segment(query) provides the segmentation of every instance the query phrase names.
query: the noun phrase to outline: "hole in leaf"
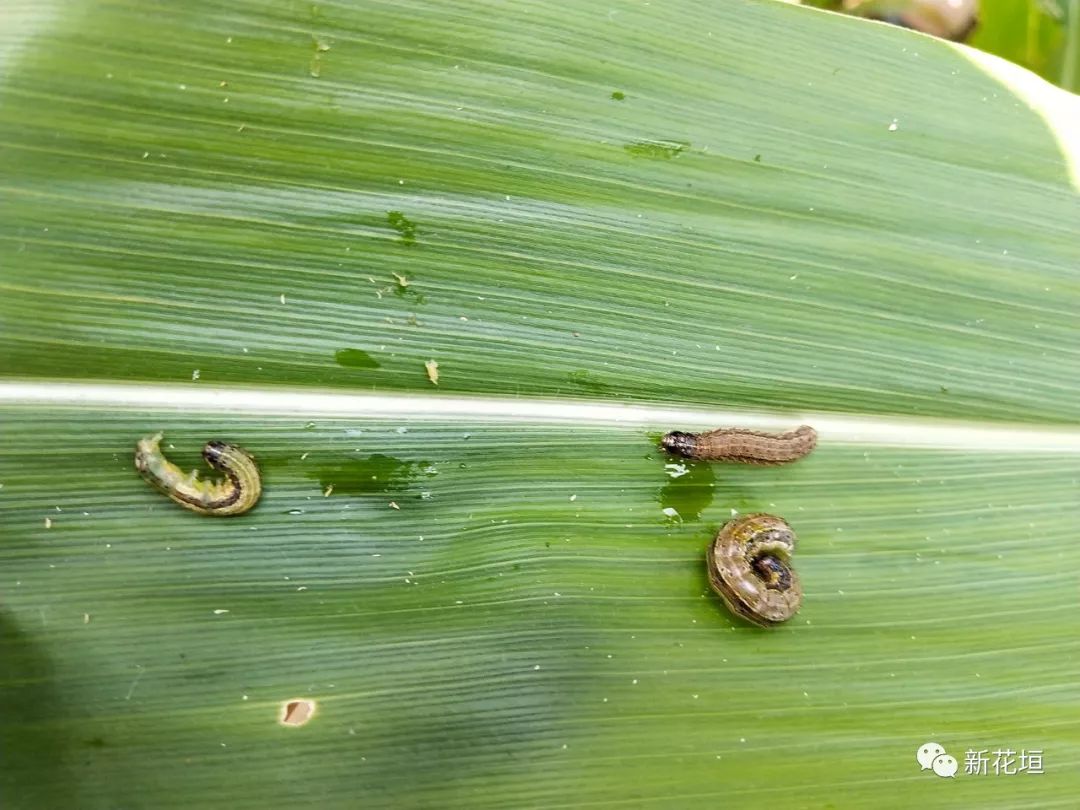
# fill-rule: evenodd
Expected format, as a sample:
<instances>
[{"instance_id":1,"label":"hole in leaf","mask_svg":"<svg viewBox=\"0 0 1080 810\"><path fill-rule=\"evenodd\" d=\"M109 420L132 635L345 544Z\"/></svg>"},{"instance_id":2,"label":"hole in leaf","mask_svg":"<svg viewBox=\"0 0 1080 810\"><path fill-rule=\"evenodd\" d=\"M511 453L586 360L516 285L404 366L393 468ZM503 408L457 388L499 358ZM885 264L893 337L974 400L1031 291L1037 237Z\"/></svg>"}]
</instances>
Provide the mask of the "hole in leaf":
<instances>
[{"instance_id":1,"label":"hole in leaf","mask_svg":"<svg viewBox=\"0 0 1080 810\"><path fill-rule=\"evenodd\" d=\"M279 720L282 725L291 726L303 726L314 716L316 709L316 704L313 700L301 699L292 699L282 703Z\"/></svg>"}]
</instances>

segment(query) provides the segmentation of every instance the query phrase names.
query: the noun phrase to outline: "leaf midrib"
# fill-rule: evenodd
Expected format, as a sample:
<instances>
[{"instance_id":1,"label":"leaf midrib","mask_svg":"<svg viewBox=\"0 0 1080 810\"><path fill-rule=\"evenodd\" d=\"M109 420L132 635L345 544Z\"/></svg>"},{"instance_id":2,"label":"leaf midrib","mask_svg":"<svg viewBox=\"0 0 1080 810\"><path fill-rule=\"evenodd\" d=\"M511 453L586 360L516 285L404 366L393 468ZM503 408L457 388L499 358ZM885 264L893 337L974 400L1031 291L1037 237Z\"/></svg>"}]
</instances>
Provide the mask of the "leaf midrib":
<instances>
[{"instance_id":1,"label":"leaf midrib","mask_svg":"<svg viewBox=\"0 0 1080 810\"><path fill-rule=\"evenodd\" d=\"M803 412L787 414L757 410L713 409L667 406L653 401L629 404L550 397L529 398L432 394L388 394L300 390L283 387L233 387L177 384L91 383L0 381L0 407L157 409L198 413L234 413L240 415L292 415L298 418L318 417L531 425L556 424L645 429L704 428L732 426L766 430L786 430L803 423L813 425L824 441L849 445L914 447L999 452L1034 452L1080 454L1080 428L1047 428L972 420L920 419Z\"/></svg>"}]
</instances>

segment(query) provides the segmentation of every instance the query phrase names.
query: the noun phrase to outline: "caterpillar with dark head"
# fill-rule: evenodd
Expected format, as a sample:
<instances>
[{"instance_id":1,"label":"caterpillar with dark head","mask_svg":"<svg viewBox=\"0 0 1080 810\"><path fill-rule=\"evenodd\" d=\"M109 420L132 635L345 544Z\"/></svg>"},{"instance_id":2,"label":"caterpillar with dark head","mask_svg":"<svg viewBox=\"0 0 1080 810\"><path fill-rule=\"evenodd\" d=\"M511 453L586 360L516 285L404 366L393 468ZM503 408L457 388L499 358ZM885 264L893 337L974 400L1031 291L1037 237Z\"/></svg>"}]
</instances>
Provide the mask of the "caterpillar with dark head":
<instances>
[{"instance_id":1,"label":"caterpillar with dark head","mask_svg":"<svg viewBox=\"0 0 1080 810\"><path fill-rule=\"evenodd\" d=\"M796 538L790 526L781 517L760 513L738 517L728 522L718 533L707 554L707 565L710 584L733 613L757 625L767 627L783 622L795 615L801 605L802 591L800 579L790 564Z\"/></svg>"},{"instance_id":2,"label":"caterpillar with dark head","mask_svg":"<svg viewBox=\"0 0 1080 810\"><path fill-rule=\"evenodd\" d=\"M661 440L661 446L667 452L695 460L740 462L758 464L779 464L792 462L803 458L813 450L817 442L817 432L807 424L792 431L777 434L736 428L724 428L701 433L692 433L677 431L667 433Z\"/></svg>"},{"instance_id":3,"label":"caterpillar with dark head","mask_svg":"<svg viewBox=\"0 0 1080 810\"><path fill-rule=\"evenodd\" d=\"M220 441L210 441L204 446L202 456L209 466L225 474L225 478L217 481L201 481L196 470L186 473L164 456L160 448L163 432L138 440L134 460L136 469L145 480L181 506L201 514L215 516L231 516L245 513L255 505L261 495L261 478L255 459L242 448Z\"/></svg>"}]
</instances>

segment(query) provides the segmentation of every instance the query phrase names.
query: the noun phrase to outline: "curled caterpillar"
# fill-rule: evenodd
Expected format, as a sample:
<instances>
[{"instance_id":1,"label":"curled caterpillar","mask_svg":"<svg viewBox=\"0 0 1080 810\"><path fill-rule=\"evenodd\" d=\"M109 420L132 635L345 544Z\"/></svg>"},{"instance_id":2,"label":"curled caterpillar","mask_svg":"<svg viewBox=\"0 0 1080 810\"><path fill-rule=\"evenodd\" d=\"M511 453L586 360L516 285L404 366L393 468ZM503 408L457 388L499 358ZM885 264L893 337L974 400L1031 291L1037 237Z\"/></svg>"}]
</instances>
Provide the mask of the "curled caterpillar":
<instances>
[{"instance_id":1,"label":"curled caterpillar","mask_svg":"<svg viewBox=\"0 0 1080 810\"><path fill-rule=\"evenodd\" d=\"M768 627L792 618L801 605L802 591L798 575L790 565L796 536L783 518L761 513L734 518L721 528L707 552L707 565L710 584L733 613L757 625Z\"/></svg>"},{"instance_id":2,"label":"curled caterpillar","mask_svg":"<svg viewBox=\"0 0 1080 810\"><path fill-rule=\"evenodd\" d=\"M792 431L777 434L734 428L723 428L698 434L676 431L667 433L661 440L661 447L670 453L697 460L716 461L729 461L760 464L780 464L798 460L809 454L816 446L817 434L813 427L804 425Z\"/></svg>"},{"instance_id":3,"label":"curled caterpillar","mask_svg":"<svg viewBox=\"0 0 1080 810\"><path fill-rule=\"evenodd\" d=\"M199 480L197 469L185 474L177 465L167 460L159 447L164 434L160 432L137 441L134 461L135 467L146 481L185 508L205 515L220 516L231 516L245 513L255 505L261 494L261 480L258 468L253 457L241 448L221 441L210 441L204 446L202 455L209 466L225 474L225 478L217 481Z\"/></svg>"}]
</instances>

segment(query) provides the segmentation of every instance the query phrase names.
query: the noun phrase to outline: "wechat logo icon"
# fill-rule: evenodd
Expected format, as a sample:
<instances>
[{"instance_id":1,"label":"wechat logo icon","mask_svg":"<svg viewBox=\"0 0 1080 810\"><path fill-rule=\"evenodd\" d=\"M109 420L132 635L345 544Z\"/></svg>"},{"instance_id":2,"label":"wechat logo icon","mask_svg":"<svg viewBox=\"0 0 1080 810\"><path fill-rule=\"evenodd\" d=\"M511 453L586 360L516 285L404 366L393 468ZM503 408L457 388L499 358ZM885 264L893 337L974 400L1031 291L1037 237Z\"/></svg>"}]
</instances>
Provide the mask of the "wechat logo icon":
<instances>
[{"instance_id":1,"label":"wechat logo icon","mask_svg":"<svg viewBox=\"0 0 1080 810\"><path fill-rule=\"evenodd\" d=\"M947 754L942 746L933 742L927 742L917 749L916 758L922 770L932 770L937 776L945 778L955 777L958 767L957 759Z\"/></svg>"}]
</instances>

